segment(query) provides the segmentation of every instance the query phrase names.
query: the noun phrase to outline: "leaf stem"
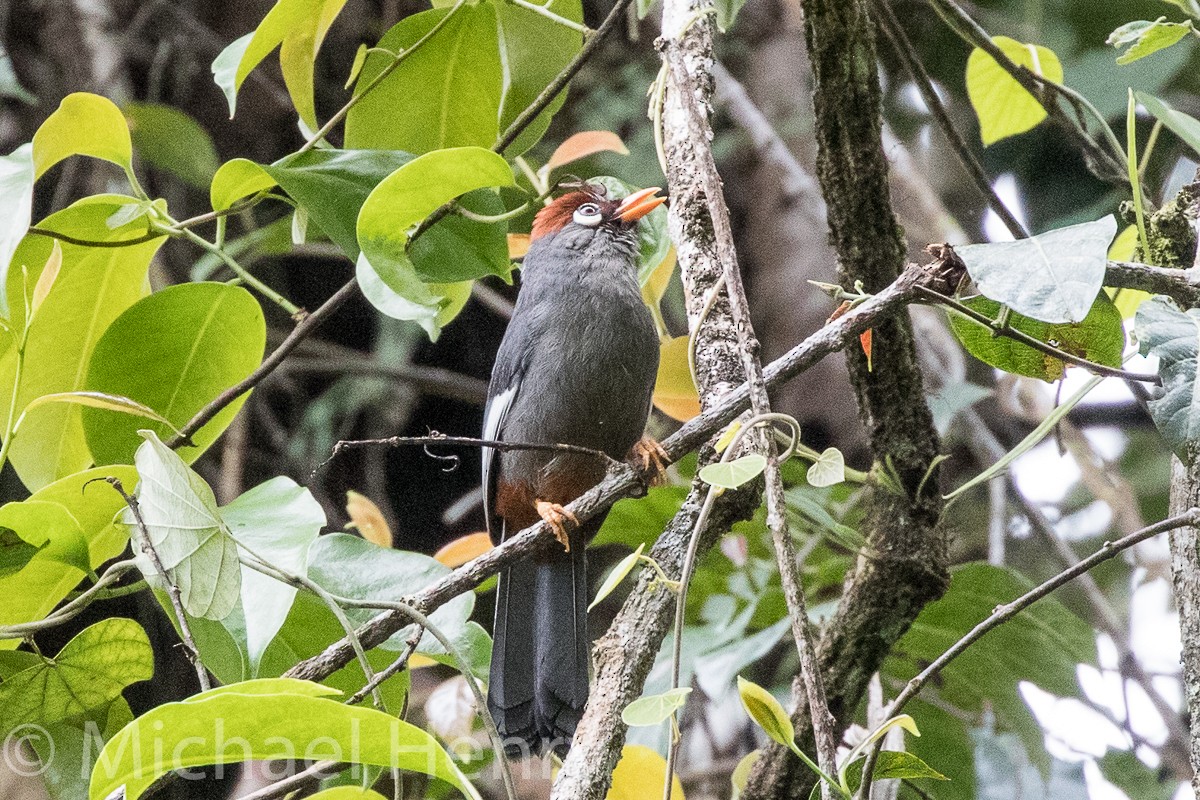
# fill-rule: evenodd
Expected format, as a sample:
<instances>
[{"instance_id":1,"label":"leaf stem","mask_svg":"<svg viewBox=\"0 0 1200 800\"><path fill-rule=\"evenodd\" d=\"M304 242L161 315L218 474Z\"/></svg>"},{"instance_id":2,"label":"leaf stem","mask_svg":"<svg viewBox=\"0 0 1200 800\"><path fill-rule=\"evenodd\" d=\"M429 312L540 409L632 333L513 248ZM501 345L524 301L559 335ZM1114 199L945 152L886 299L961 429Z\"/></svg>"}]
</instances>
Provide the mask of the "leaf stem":
<instances>
[{"instance_id":1,"label":"leaf stem","mask_svg":"<svg viewBox=\"0 0 1200 800\"><path fill-rule=\"evenodd\" d=\"M1057 348L1010 326L1001 324L1000 319L994 320L954 299L921 285L915 287L917 293L938 304L945 306L994 331L999 335L1012 339L1045 354L1067 363L1083 368L1098 376L1113 377L1158 385L1162 384L1162 378L1156 374L1137 373L1097 363Z\"/></svg>"},{"instance_id":2,"label":"leaf stem","mask_svg":"<svg viewBox=\"0 0 1200 800\"><path fill-rule=\"evenodd\" d=\"M538 14L566 28L580 33L586 37L590 36L595 32L582 23L577 23L551 11L547 7L525 0L507 0L512 4Z\"/></svg>"},{"instance_id":3,"label":"leaf stem","mask_svg":"<svg viewBox=\"0 0 1200 800\"><path fill-rule=\"evenodd\" d=\"M1128 92L1127 121L1126 127L1127 141L1127 165L1129 180L1132 192L1136 221L1143 260L1148 260L1150 256L1150 251L1145 223L1145 216L1141 186L1136 137L1136 99L1133 89L1129 87Z\"/></svg>"},{"instance_id":4,"label":"leaf stem","mask_svg":"<svg viewBox=\"0 0 1200 800\"><path fill-rule=\"evenodd\" d=\"M306 315L305 311L288 300L278 292L256 277L240 264L222 248L198 235L189 229L184 229L180 231L183 237L220 259L223 263L236 273L240 279L286 311L294 320L301 321Z\"/></svg>"}]
</instances>

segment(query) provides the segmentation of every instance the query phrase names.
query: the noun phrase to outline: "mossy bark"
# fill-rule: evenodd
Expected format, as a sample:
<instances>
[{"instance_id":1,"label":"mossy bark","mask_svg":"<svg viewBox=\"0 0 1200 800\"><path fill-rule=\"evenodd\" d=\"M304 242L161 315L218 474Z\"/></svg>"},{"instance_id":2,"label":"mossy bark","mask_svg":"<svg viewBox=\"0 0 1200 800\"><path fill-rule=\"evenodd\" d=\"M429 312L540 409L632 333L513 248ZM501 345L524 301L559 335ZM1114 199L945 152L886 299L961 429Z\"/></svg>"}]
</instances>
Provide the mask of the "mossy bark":
<instances>
[{"instance_id":1,"label":"mossy bark","mask_svg":"<svg viewBox=\"0 0 1200 800\"><path fill-rule=\"evenodd\" d=\"M872 496L865 553L849 577L838 611L825 628L819 652L831 712L844 730L865 694L869 680L921 609L944 592L948 582L946 542L938 527L941 503L934 460L940 444L927 407L908 315L897 315L873 329L871 368L863 351L851 348L847 359L861 420L868 432L877 471L895 477L896 491L877 488ZM880 96L873 29L866 0L804 0L805 31L814 77L815 130L819 148L818 176L827 205L831 238L838 255L840 282L849 289L859 281L868 292L877 291L895 279L906 262L903 234L892 212L888 189L888 167L881 140ZM807 797L812 784L812 772L784 748L773 746L760 758L744 797L753 798ZM802 747L810 754L814 745L806 707L793 714Z\"/></svg>"}]
</instances>

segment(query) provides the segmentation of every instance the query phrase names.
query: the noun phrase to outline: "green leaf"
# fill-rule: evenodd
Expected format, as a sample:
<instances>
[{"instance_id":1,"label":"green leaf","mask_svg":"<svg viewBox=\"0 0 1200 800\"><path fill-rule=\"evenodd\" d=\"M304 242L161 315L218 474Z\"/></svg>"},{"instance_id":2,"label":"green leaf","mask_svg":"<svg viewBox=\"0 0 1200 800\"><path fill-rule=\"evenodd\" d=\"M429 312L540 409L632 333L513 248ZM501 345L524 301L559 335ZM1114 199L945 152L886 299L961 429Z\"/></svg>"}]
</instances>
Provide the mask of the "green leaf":
<instances>
[{"instance_id":1,"label":"green leaf","mask_svg":"<svg viewBox=\"0 0 1200 800\"><path fill-rule=\"evenodd\" d=\"M29 543L14 531L8 528L0 528L0 579L8 577L18 572L25 567L42 548Z\"/></svg>"},{"instance_id":2,"label":"green leaf","mask_svg":"<svg viewBox=\"0 0 1200 800\"><path fill-rule=\"evenodd\" d=\"M1081 322L1089 313L1103 284L1109 245L1116 233L1116 219L1111 214L1097 221L1068 226L1021 240L962 246L955 249L983 294L1030 318L1052 323Z\"/></svg>"},{"instance_id":3,"label":"green leaf","mask_svg":"<svg viewBox=\"0 0 1200 800\"><path fill-rule=\"evenodd\" d=\"M319 537L310 553L309 578L334 594L356 599L390 601L397 599L396 587L404 587L405 594L419 591L449 573L449 569L432 558L418 553L380 548L356 536L340 533L334 533ZM475 634L468 631L468 620L474 605L475 595L469 592L458 596L432 613L429 617L453 643L467 645ZM445 655L445 649L427 632L418 645L418 652L430 655ZM394 635L380 647L392 650L403 650L414 628L408 627ZM357 624L365 622L379 612L369 609L347 609L347 615Z\"/></svg>"},{"instance_id":4,"label":"green leaf","mask_svg":"<svg viewBox=\"0 0 1200 800\"><path fill-rule=\"evenodd\" d=\"M511 169L501 156L483 148L465 147L434 152L417 158L402 166L377 185L364 202L357 221L357 238L363 253L372 264L378 261L407 264L408 228L420 222L445 203L476 189L514 185ZM461 281L481 277L488 272L461 273L448 268L421 276L426 280L442 282ZM505 274L503 269L493 267L492 274ZM503 255L495 260L507 263L506 248Z\"/></svg>"},{"instance_id":5,"label":"green leaf","mask_svg":"<svg viewBox=\"0 0 1200 800\"><path fill-rule=\"evenodd\" d=\"M613 591L624 580L637 564L646 544L642 543L635 550L620 561L608 574L587 610L590 611Z\"/></svg>"},{"instance_id":6,"label":"green leaf","mask_svg":"<svg viewBox=\"0 0 1200 800\"><path fill-rule=\"evenodd\" d=\"M323 510L308 490L285 475L272 479L244 493L219 511L234 539L271 564L294 574L307 575L310 549L326 522ZM244 629L248 657L252 671L257 671L265 651L286 620L297 592L296 588L243 565L241 571L241 606L244 612Z\"/></svg>"},{"instance_id":7,"label":"green leaf","mask_svg":"<svg viewBox=\"0 0 1200 800\"><path fill-rule=\"evenodd\" d=\"M777 700L764 688L739 676L737 682L739 695L743 705L752 720L774 741L791 749L795 749L794 739L795 735L794 728L790 717Z\"/></svg>"},{"instance_id":8,"label":"green leaf","mask_svg":"<svg viewBox=\"0 0 1200 800\"><path fill-rule=\"evenodd\" d=\"M748 784L750 776L754 766L763 753L759 748L748 753L740 759L731 776L731 782L733 791L731 800L738 800Z\"/></svg>"},{"instance_id":9,"label":"green leaf","mask_svg":"<svg viewBox=\"0 0 1200 800\"><path fill-rule=\"evenodd\" d=\"M174 433L180 433L168 420L149 407L123 396L91 391L78 391L44 395L30 402L25 409L25 413L39 406L51 403L67 403L89 408L96 408L152 420L161 423ZM20 419L13 431L19 430Z\"/></svg>"},{"instance_id":10,"label":"green leaf","mask_svg":"<svg viewBox=\"0 0 1200 800\"><path fill-rule=\"evenodd\" d=\"M1141 355L1153 355L1159 358L1158 371L1163 380L1164 395L1148 402L1149 410L1157 428L1174 452L1182 459L1190 459L1200 448L1200 387L1197 383L1198 341L1200 337L1200 309L1179 310L1169 298L1156 296L1141 304L1135 316L1135 332Z\"/></svg>"},{"instance_id":11,"label":"green leaf","mask_svg":"<svg viewBox=\"0 0 1200 800\"><path fill-rule=\"evenodd\" d=\"M489 148L498 140L503 80L496 15L491 2L461 6L430 40L407 56L401 65L350 111L346 120L346 147L399 150L420 154L446 148L470 146ZM409 48L451 12L449 8L437 8L407 17L389 30L376 46L393 54ZM390 54L376 51L368 54L355 88L358 94L394 59Z\"/></svg>"},{"instance_id":12,"label":"green leaf","mask_svg":"<svg viewBox=\"0 0 1200 800\"><path fill-rule=\"evenodd\" d=\"M502 134L558 75L582 48L581 34L540 15L506 2L492 2L497 20L498 45L502 56L500 61L504 76L499 125ZM511 158L522 154L539 141L548 129L551 119L565 101L567 93L564 89L535 119L504 152ZM581 0L551 0L543 5L551 12L575 22L583 23Z\"/></svg>"},{"instance_id":13,"label":"green leaf","mask_svg":"<svg viewBox=\"0 0 1200 800\"><path fill-rule=\"evenodd\" d=\"M732 27L737 15L746 1L744 0L719 0L714 4L716 11L715 19L718 29L723 32L726 32Z\"/></svg>"},{"instance_id":14,"label":"green leaf","mask_svg":"<svg viewBox=\"0 0 1200 800\"><path fill-rule=\"evenodd\" d=\"M61 242L62 266L53 287L30 326L25 369L17 399L18 412L40 396L84 390L88 363L95 345L112 321L147 292L147 270L152 259L166 237L140 244L114 248L92 248ZM92 461L83 430L81 409L78 405L53 404L34 409L25 419L10 451L11 462L27 487L34 490L90 466ZM137 201L133 198L106 195L88 198L41 221L39 226L87 240L118 241L139 236L146 230L140 221L111 231L105 222L119 207ZM12 263L28 267L28 286L34 286L55 242L44 236L28 235L19 246ZM24 327L24 282L19 268L7 275L7 293L11 323L15 330ZM0 386L14 386L15 348L10 348L0 359Z\"/></svg>"},{"instance_id":15,"label":"green leaf","mask_svg":"<svg viewBox=\"0 0 1200 800\"><path fill-rule=\"evenodd\" d=\"M219 620L228 615L239 599L240 569L237 546L219 515L211 488L151 431L143 431L144 443L137 450L135 461L140 477L137 498L148 536L172 582L179 588L184 609L191 615ZM147 562L142 568L148 579L162 581L154 572L154 567ZM123 519L128 526L136 524L129 513Z\"/></svg>"},{"instance_id":16,"label":"green leaf","mask_svg":"<svg viewBox=\"0 0 1200 800\"><path fill-rule=\"evenodd\" d=\"M861 741L852 748L845 758L838 774L839 779L844 783L848 782L848 773L852 774L854 771L852 766L859 756L864 755L868 748L885 736L894 729L899 728L919 737L920 732L913 718L905 713L891 717L878 725ZM879 768L877 764L873 775L879 778ZM857 772L861 775L861 768Z\"/></svg>"},{"instance_id":17,"label":"green leaf","mask_svg":"<svg viewBox=\"0 0 1200 800\"><path fill-rule=\"evenodd\" d=\"M1130 798L1141 800L1171 800L1177 789L1177 782L1166 776L1160 777L1159 770L1145 765L1134 752L1110 749L1096 762L1105 779L1116 786Z\"/></svg>"},{"instance_id":18,"label":"green leaf","mask_svg":"<svg viewBox=\"0 0 1200 800\"><path fill-rule=\"evenodd\" d=\"M1101 293L1096 298L1091 310L1081 323L1049 324L1013 312L1009 318L1009 326L1040 341L1052 344L1061 350L1107 366L1121 367L1125 341L1120 313L1106 294ZM1010 373L1038 378L1050 382L1058 381L1064 374L1066 363L1007 337L994 335L991 329L948 309L948 316L952 331L968 352L985 363ZM977 297L963 301L965 305L995 320L1000 312L1000 304L988 298Z\"/></svg>"},{"instance_id":19,"label":"green leaf","mask_svg":"<svg viewBox=\"0 0 1200 800\"><path fill-rule=\"evenodd\" d=\"M1047 114L1043 106L988 54L976 47L969 57L966 72L966 83L969 99L980 121L980 130L983 144L987 146L1007 137L1028 131L1045 119ZM1052 82L1060 84L1063 80L1062 65L1053 51L1038 45L1025 44L1007 37L999 36L991 38L998 48L1015 63Z\"/></svg>"},{"instance_id":20,"label":"green leaf","mask_svg":"<svg viewBox=\"0 0 1200 800\"><path fill-rule=\"evenodd\" d=\"M810 485L821 488L834 485L843 482L845 478L845 467L844 456L837 448L829 447L824 450L819 457L808 469L806 476Z\"/></svg>"},{"instance_id":21,"label":"green leaf","mask_svg":"<svg viewBox=\"0 0 1200 800\"><path fill-rule=\"evenodd\" d=\"M1200 153L1200 121L1186 114L1175 109L1163 100L1148 94L1138 92L1134 94L1137 99L1151 114L1189 146L1195 153Z\"/></svg>"},{"instance_id":22,"label":"green leaf","mask_svg":"<svg viewBox=\"0 0 1200 800\"><path fill-rule=\"evenodd\" d=\"M332 758L339 761L395 767L436 777L451 784L469 798L479 799L479 795L432 736L419 728L375 709L347 706L324 695L330 690L307 682L280 678L235 684L197 695L184 702L164 704L141 716L115 736L100 753L89 791L90 800L103 800L124 784L126 800L137 800L158 777L170 771L194 766L255 760ZM223 730L235 731L246 747L230 747L213 732Z\"/></svg>"},{"instance_id":23,"label":"green leaf","mask_svg":"<svg viewBox=\"0 0 1200 800\"><path fill-rule=\"evenodd\" d=\"M929 779L943 781L950 780L946 776L931 767L916 755L907 752L884 750L879 753L873 772L873 781ZM852 793L856 792L861 784L863 763L864 759L859 759L848 766L847 783Z\"/></svg>"},{"instance_id":24,"label":"green leaf","mask_svg":"<svg viewBox=\"0 0 1200 800\"><path fill-rule=\"evenodd\" d=\"M0 528L14 532L25 541L38 548L38 557L56 561L81 572L87 572L91 567L88 543L78 522L66 507L57 502L30 499L24 501L7 503L0 508Z\"/></svg>"},{"instance_id":25,"label":"green leaf","mask_svg":"<svg viewBox=\"0 0 1200 800\"><path fill-rule=\"evenodd\" d=\"M132 144L142 159L153 166L171 173L184 182L203 190L208 188L220 162L211 137L194 118L179 109L163 104L131 102L125 105L124 111L132 134Z\"/></svg>"},{"instance_id":26,"label":"green leaf","mask_svg":"<svg viewBox=\"0 0 1200 800\"><path fill-rule=\"evenodd\" d=\"M1173 45L1193 29L1190 20L1180 23L1168 22L1164 16L1154 21L1132 21L1121 26L1112 32L1105 42L1118 50L1129 47L1127 51L1117 57L1116 62L1123 65L1133 62Z\"/></svg>"},{"instance_id":27,"label":"green leaf","mask_svg":"<svg viewBox=\"0 0 1200 800\"><path fill-rule=\"evenodd\" d=\"M238 69L254 35L252 31L235 40L225 47L212 62L211 71L215 82L225 96L230 110L230 119L234 116L236 105L237 93L240 87L240 83L236 77Z\"/></svg>"},{"instance_id":28,"label":"green leaf","mask_svg":"<svg viewBox=\"0 0 1200 800\"><path fill-rule=\"evenodd\" d=\"M1018 733L1031 753L1040 753L1039 759L1048 767L1043 734L1021 696L1020 684L1026 681L1059 696L1076 696L1080 690L1077 679L1077 665L1097 663L1095 636L1092 626L1069 611L1056 598L1045 598L990 633L944 668L938 686L938 702L974 715L989 706L1001 727ZM953 569L949 591L939 600L927 606L895 648L883 667L884 681L907 682L1002 604L1010 602L1033 586L1031 582L1011 571L977 562ZM929 734L932 723L924 722L922 726Z\"/></svg>"},{"instance_id":29,"label":"green leaf","mask_svg":"<svg viewBox=\"0 0 1200 800\"><path fill-rule=\"evenodd\" d=\"M124 687L153 677L154 656L147 634L137 622L122 618L109 618L89 626L69 641L55 657L9 677L0 686L0 730L9 731L24 724L47 724L67 720L108 704L120 697Z\"/></svg>"},{"instance_id":30,"label":"green leaf","mask_svg":"<svg viewBox=\"0 0 1200 800\"><path fill-rule=\"evenodd\" d=\"M221 165L212 179L210 189L210 200L214 211L224 211L243 198L275 186L276 182L264 167L246 159L237 158Z\"/></svg>"},{"instance_id":31,"label":"green leaf","mask_svg":"<svg viewBox=\"0 0 1200 800\"><path fill-rule=\"evenodd\" d=\"M307 800L387 800L384 796L375 791L357 786L339 786L322 791L310 796Z\"/></svg>"},{"instance_id":32,"label":"green leaf","mask_svg":"<svg viewBox=\"0 0 1200 800\"><path fill-rule=\"evenodd\" d=\"M35 177L33 162L33 149L31 144L23 144L8 155L0 158L0 286L5 282L13 255L31 222L33 188ZM6 312L7 305L0 291L0 313Z\"/></svg>"},{"instance_id":33,"label":"green leaf","mask_svg":"<svg viewBox=\"0 0 1200 800\"><path fill-rule=\"evenodd\" d=\"M767 462L765 457L760 454L749 454L727 462L719 462L707 465L699 471L699 477L708 484L725 489L735 489L754 479L765 469Z\"/></svg>"},{"instance_id":34,"label":"green leaf","mask_svg":"<svg viewBox=\"0 0 1200 800\"><path fill-rule=\"evenodd\" d=\"M181 427L222 392L240 382L261 364L266 342L266 329L261 305L243 288L219 283L189 283L166 288L137 302L118 317L97 344L89 362L85 385L88 390L128 398L150 408L169 423L155 425L152 429L162 437ZM89 449L98 464L127 463L141 444L138 429L148 427L143 420L100 408L86 408L81 415ZM196 447L182 447L177 451L187 464L196 460L229 425L250 393L237 398L191 437Z\"/></svg>"},{"instance_id":35,"label":"green leaf","mask_svg":"<svg viewBox=\"0 0 1200 800\"><path fill-rule=\"evenodd\" d=\"M231 118L235 112L237 92L250 72L276 48L280 47L280 64L286 86L302 122L314 131L317 126L313 95L314 62L327 31L347 0L279 0L244 44L242 38L228 47L213 64L214 77L225 92L229 102ZM230 77L230 65L235 63L235 67Z\"/></svg>"},{"instance_id":36,"label":"green leaf","mask_svg":"<svg viewBox=\"0 0 1200 800\"><path fill-rule=\"evenodd\" d=\"M627 725L635 727L657 725L666 720L685 705L688 696L693 690L689 687L679 687L660 694L641 697L629 704L622 712L622 721Z\"/></svg>"},{"instance_id":37,"label":"green leaf","mask_svg":"<svg viewBox=\"0 0 1200 800\"><path fill-rule=\"evenodd\" d=\"M114 523L114 518L125 505L118 493L102 483L90 483L93 479L109 476L117 477L129 488L137 482L137 474L131 466L112 466L74 474L47 486L32 495L26 502L45 502L65 508L86 539L92 569L119 555L129 541L124 526ZM33 557L25 567L14 575L0 578L0 597L6 598L0 605L0 625L18 624L43 619L85 576L78 567L69 565L69 559L57 558L54 552L45 552L57 546L52 540L50 546ZM17 646L21 640L0 640L0 650Z\"/></svg>"},{"instance_id":38,"label":"green leaf","mask_svg":"<svg viewBox=\"0 0 1200 800\"><path fill-rule=\"evenodd\" d=\"M45 120L33 137L33 162L37 179L62 159L75 155L83 155L110 161L128 171L132 169L132 147L129 129L124 116L113 102L104 97L90 93L78 92L69 95L62 100L58 109Z\"/></svg>"}]
</instances>

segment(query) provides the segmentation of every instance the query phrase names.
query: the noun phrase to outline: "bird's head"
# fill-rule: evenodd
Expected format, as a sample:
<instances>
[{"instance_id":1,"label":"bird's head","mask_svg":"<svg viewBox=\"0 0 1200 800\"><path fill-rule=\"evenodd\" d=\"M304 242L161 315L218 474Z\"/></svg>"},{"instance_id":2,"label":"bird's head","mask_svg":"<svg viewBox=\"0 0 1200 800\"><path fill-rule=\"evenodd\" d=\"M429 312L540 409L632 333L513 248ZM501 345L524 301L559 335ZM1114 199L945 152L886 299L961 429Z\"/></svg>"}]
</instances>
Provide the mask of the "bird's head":
<instances>
[{"instance_id":1,"label":"bird's head","mask_svg":"<svg viewBox=\"0 0 1200 800\"><path fill-rule=\"evenodd\" d=\"M559 197L541 210L536 216L531 231L531 244L553 242L555 246L599 254L614 250L631 254L636 250L637 240L636 227L639 220L667 200L657 195L660 189L650 188L637 191L622 199L608 198L605 186L593 184L583 184L582 188Z\"/></svg>"}]
</instances>

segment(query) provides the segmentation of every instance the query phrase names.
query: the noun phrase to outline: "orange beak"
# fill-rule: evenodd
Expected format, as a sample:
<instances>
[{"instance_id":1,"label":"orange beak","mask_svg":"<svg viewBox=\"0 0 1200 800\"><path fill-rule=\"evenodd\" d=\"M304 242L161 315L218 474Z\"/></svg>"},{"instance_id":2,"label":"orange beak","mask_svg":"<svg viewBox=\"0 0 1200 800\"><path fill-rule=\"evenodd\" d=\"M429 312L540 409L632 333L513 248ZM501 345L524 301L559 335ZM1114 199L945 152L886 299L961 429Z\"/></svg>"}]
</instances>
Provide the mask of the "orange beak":
<instances>
[{"instance_id":1,"label":"orange beak","mask_svg":"<svg viewBox=\"0 0 1200 800\"><path fill-rule=\"evenodd\" d=\"M616 216L624 222L629 223L636 222L656 208L666 202L667 198L656 196L661 189L657 187L652 187L635 192L624 199L617 209Z\"/></svg>"}]
</instances>

